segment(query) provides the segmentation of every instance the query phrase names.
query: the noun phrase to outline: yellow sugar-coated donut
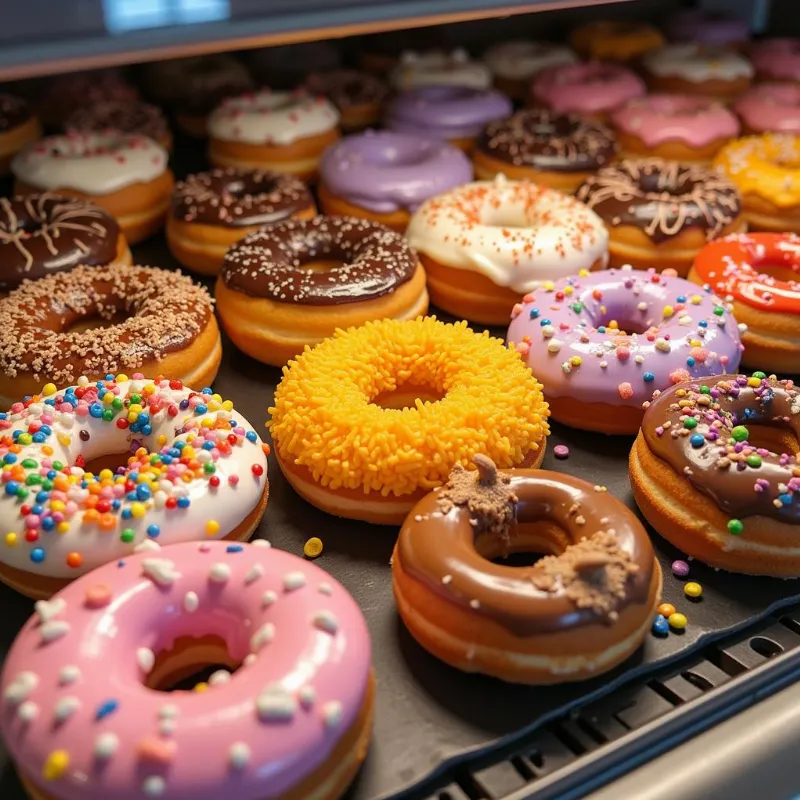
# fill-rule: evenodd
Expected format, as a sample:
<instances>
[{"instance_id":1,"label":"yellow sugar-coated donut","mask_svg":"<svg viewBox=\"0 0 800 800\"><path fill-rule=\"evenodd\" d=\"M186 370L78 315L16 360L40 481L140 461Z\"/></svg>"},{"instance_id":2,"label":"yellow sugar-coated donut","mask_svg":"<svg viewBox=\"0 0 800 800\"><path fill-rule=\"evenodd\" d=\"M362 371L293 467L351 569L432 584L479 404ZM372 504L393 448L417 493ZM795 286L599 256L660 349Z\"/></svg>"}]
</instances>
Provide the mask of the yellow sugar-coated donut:
<instances>
[{"instance_id":1,"label":"yellow sugar-coated donut","mask_svg":"<svg viewBox=\"0 0 800 800\"><path fill-rule=\"evenodd\" d=\"M477 335L463 322L448 325L431 316L410 321L386 320L336 332L334 336L290 362L277 389L269 423L279 464L296 491L315 506L340 516L388 524L400 524L414 503L429 490L444 483L456 462L468 467L475 453L487 454L500 468L540 465L543 456L549 411L539 383L517 353L486 332Z\"/></svg>"}]
</instances>

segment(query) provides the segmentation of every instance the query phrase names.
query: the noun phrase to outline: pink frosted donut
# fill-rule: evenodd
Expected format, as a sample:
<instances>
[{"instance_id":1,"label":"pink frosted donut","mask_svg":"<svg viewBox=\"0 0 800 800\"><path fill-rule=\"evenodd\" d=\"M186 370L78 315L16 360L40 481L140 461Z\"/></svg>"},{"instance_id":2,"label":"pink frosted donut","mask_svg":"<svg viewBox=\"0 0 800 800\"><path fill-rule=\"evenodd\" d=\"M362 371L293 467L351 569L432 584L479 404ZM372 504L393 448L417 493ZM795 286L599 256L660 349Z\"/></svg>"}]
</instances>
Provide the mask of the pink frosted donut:
<instances>
[{"instance_id":1,"label":"pink frosted donut","mask_svg":"<svg viewBox=\"0 0 800 800\"><path fill-rule=\"evenodd\" d=\"M112 563L80 578L48 601L40 601L11 648L2 670L0 731L22 780L33 796L59 800L221 800L263 800L288 796L333 799L344 791L364 757L370 731L373 697L370 642L363 615L348 592L320 568L260 541L249 544L211 541L179 544ZM182 670L184 675L210 660L241 666L234 675L221 668L194 691L158 691Z\"/></svg>"},{"instance_id":2,"label":"pink frosted donut","mask_svg":"<svg viewBox=\"0 0 800 800\"><path fill-rule=\"evenodd\" d=\"M772 38L761 40L753 44L749 56L758 78L764 80L781 80L800 81L800 38Z\"/></svg>"},{"instance_id":3,"label":"pink frosted donut","mask_svg":"<svg viewBox=\"0 0 800 800\"><path fill-rule=\"evenodd\" d=\"M769 82L756 85L742 95L735 103L733 107L748 132L757 134L770 132L800 134L800 85L788 82Z\"/></svg>"},{"instance_id":4,"label":"pink frosted donut","mask_svg":"<svg viewBox=\"0 0 800 800\"><path fill-rule=\"evenodd\" d=\"M645 84L634 72L620 65L596 62L558 66L543 70L535 79L532 85L532 97L534 104L541 104L558 113L572 113L601 116L629 100L646 94Z\"/></svg>"},{"instance_id":5,"label":"pink frosted donut","mask_svg":"<svg viewBox=\"0 0 800 800\"><path fill-rule=\"evenodd\" d=\"M736 116L720 103L690 95L657 93L633 99L611 112L610 121L621 140L622 150L633 155L655 155L685 159L696 154L697 160L709 160L727 140L739 134L740 127ZM680 153L656 152L660 147L669 143L677 143L694 152L686 152L682 149Z\"/></svg>"}]
</instances>

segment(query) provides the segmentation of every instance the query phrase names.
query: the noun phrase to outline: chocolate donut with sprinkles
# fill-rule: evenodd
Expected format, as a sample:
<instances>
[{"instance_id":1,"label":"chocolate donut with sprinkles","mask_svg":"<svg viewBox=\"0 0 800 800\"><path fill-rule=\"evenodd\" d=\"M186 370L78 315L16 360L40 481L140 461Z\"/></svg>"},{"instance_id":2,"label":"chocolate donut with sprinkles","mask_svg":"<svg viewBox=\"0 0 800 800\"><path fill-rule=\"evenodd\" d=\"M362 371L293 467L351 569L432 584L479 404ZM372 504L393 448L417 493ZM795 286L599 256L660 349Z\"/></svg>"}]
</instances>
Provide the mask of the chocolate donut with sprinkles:
<instances>
[{"instance_id":1,"label":"chocolate donut with sprinkles","mask_svg":"<svg viewBox=\"0 0 800 800\"><path fill-rule=\"evenodd\" d=\"M100 565L155 546L201 538L249 539L265 511L268 494L266 446L239 412L209 388L196 393L176 380L133 378L120 374L93 383L83 376L75 385L59 390L50 382L40 392L0 414L0 524L5 532L0 547L0 580L30 597L49 597L72 579ZM92 473L92 464L119 453L125 463L114 471L106 467Z\"/></svg>"},{"instance_id":2,"label":"chocolate donut with sprinkles","mask_svg":"<svg viewBox=\"0 0 800 800\"><path fill-rule=\"evenodd\" d=\"M290 219L310 219L317 213L314 200L305 184L295 176L267 171L225 167L191 175L176 184L166 227L167 242L171 252L182 265L201 274L215 275L219 273L226 251L236 242L266 225Z\"/></svg>"},{"instance_id":3,"label":"chocolate donut with sprinkles","mask_svg":"<svg viewBox=\"0 0 800 800\"><path fill-rule=\"evenodd\" d=\"M684 279L626 268L579 275L547 284L527 296L513 310L507 338L521 352L536 375L542 380L553 418L573 427L617 434L636 434L643 419L642 403L651 398L654 390L660 390L687 379L703 377L737 369L741 355L740 331L729 304Z\"/></svg>"},{"instance_id":4,"label":"chocolate donut with sprinkles","mask_svg":"<svg viewBox=\"0 0 800 800\"><path fill-rule=\"evenodd\" d=\"M0 93L0 176L8 173L11 161L18 152L42 136L42 128L40 122L34 115L30 107L23 99L7 93Z\"/></svg>"},{"instance_id":5,"label":"chocolate donut with sprinkles","mask_svg":"<svg viewBox=\"0 0 800 800\"><path fill-rule=\"evenodd\" d=\"M585 181L577 190L577 197L602 218L608 229L611 266L631 265L638 268L674 269L681 276L686 276L694 258L707 241L745 230L746 223L743 217L739 192L729 179L705 167L654 158L635 160L626 160L603 169Z\"/></svg>"},{"instance_id":6,"label":"chocolate donut with sprinkles","mask_svg":"<svg viewBox=\"0 0 800 800\"><path fill-rule=\"evenodd\" d=\"M0 408L8 408L15 400L37 393L45 381L67 387L83 374L94 380L118 371L139 372L150 378L163 374L200 389L211 384L217 373L222 355L220 336L208 291L188 278L171 271L139 266L81 267L24 283L0 301Z\"/></svg>"},{"instance_id":7,"label":"chocolate donut with sprinkles","mask_svg":"<svg viewBox=\"0 0 800 800\"><path fill-rule=\"evenodd\" d=\"M786 577L800 577L800 555L796 545L800 524L800 390L793 382L755 371L751 376L728 374L700 381L685 382L657 396L648 405L641 429L630 455L630 477L635 500L651 525L680 550L714 567L741 573Z\"/></svg>"},{"instance_id":8,"label":"chocolate donut with sprinkles","mask_svg":"<svg viewBox=\"0 0 800 800\"><path fill-rule=\"evenodd\" d=\"M281 366L308 347L315 345L339 329L382 319L413 319L427 312L428 304L424 270L402 235L381 224L351 217L321 216L310 220L279 223L247 236L227 251L215 291L218 312L223 327L236 346L252 357L265 363Z\"/></svg>"},{"instance_id":9,"label":"chocolate donut with sprinkles","mask_svg":"<svg viewBox=\"0 0 800 800\"><path fill-rule=\"evenodd\" d=\"M249 545L212 542L178 544L109 564L72 583L49 602L40 602L7 655L0 684L0 732L29 796L50 800L219 800L225 796L241 800L335 800L343 794L365 757L370 738L375 696L369 635L362 612L344 587L316 566L258 540ZM212 662L226 664L193 691L166 691L172 684Z\"/></svg>"},{"instance_id":10,"label":"chocolate donut with sprinkles","mask_svg":"<svg viewBox=\"0 0 800 800\"><path fill-rule=\"evenodd\" d=\"M172 150L173 141L171 132L165 116L159 107L144 102L126 101L113 101L109 100L77 109L68 119L65 126L67 132L101 132L109 130L115 130L128 134L133 134L147 137L157 142L168 152Z\"/></svg>"},{"instance_id":11,"label":"chocolate donut with sprinkles","mask_svg":"<svg viewBox=\"0 0 800 800\"><path fill-rule=\"evenodd\" d=\"M132 257L123 233L114 218L102 209L89 202L46 193L13 199L0 198L0 293L15 288L25 279L35 280L56 272L71 269L82 264L91 265L130 264Z\"/></svg>"}]
</instances>

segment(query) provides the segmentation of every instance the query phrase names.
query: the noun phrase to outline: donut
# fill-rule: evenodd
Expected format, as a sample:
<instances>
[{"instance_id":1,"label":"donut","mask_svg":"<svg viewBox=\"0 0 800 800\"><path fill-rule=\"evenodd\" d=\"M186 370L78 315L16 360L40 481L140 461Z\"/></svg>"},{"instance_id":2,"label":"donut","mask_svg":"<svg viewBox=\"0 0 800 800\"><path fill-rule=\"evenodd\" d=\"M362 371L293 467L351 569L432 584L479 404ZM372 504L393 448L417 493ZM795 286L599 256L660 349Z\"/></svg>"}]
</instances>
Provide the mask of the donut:
<instances>
[{"instance_id":1,"label":"donut","mask_svg":"<svg viewBox=\"0 0 800 800\"><path fill-rule=\"evenodd\" d=\"M427 311L428 303L424 271L401 235L377 223L346 217L320 217L309 220L278 223L248 236L231 247L225 257L215 291L217 308L222 326L237 347L252 357L267 364L282 366L309 346L313 346L339 329L362 324L374 319L413 319Z\"/></svg>"},{"instance_id":2,"label":"donut","mask_svg":"<svg viewBox=\"0 0 800 800\"><path fill-rule=\"evenodd\" d=\"M21 150L41 137L42 133L41 124L33 114L28 104L22 99L8 93L0 93L0 176L8 173L12 159Z\"/></svg>"},{"instance_id":3,"label":"donut","mask_svg":"<svg viewBox=\"0 0 800 800\"><path fill-rule=\"evenodd\" d=\"M742 338L745 348L744 362L749 365L757 364L767 371L796 372L800 350L800 239L796 234L770 233L739 234L709 243L699 252L689 275L690 280L708 287L720 296L731 298L735 317L746 326Z\"/></svg>"},{"instance_id":4,"label":"donut","mask_svg":"<svg viewBox=\"0 0 800 800\"><path fill-rule=\"evenodd\" d=\"M444 46L446 37L442 25L421 28L393 30L358 37L356 51L360 69L383 78L388 78L398 63L403 52L414 48L418 53L440 49Z\"/></svg>"},{"instance_id":5,"label":"donut","mask_svg":"<svg viewBox=\"0 0 800 800\"><path fill-rule=\"evenodd\" d=\"M342 58L336 42L325 40L320 41L300 42L278 46L259 48L246 54L248 66L261 84L268 84L280 89L293 89L301 84L309 73L323 73L339 69L342 65Z\"/></svg>"},{"instance_id":6,"label":"donut","mask_svg":"<svg viewBox=\"0 0 800 800\"><path fill-rule=\"evenodd\" d=\"M77 576L151 546L213 537L247 540L264 514L268 496L266 446L233 405L208 389L196 392L176 380L144 379L138 372L133 379L121 374L92 383L82 375L75 385L58 390L52 382L24 402L13 403L9 413L0 413L0 452L2 456L4 493L0 495L0 519L6 532L0 550L0 580L30 597L49 597ZM117 454L123 465L114 472L102 457Z\"/></svg>"},{"instance_id":7,"label":"donut","mask_svg":"<svg viewBox=\"0 0 800 800\"><path fill-rule=\"evenodd\" d=\"M550 684L582 680L609 670L629 657L648 636L661 594L662 575L647 534L633 513L615 497L578 478L545 470L499 470L487 456L475 455L476 472L457 464L443 487L426 495L411 511L400 530L392 561L392 579L396 603L403 622L419 644L438 658L463 671L483 673L512 683ZM516 552L549 553L532 566L520 567L498 563L500 558Z\"/></svg>"},{"instance_id":8,"label":"donut","mask_svg":"<svg viewBox=\"0 0 800 800\"><path fill-rule=\"evenodd\" d=\"M783 577L800 577L800 561L794 547L799 519L795 494L799 489L797 449L799 394L794 383L756 372L751 376L730 374L681 384L655 398L649 405L630 456L630 477L634 498L647 521L679 550L716 568L735 572Z\"/></svg>"},{"instance_id":9,"label":"donut","mask_svg":"<svg viewBox=\"0 0 800 800\"><path fill-rule=\"evenodd\" d=\"M624 268L584 274L550 283L530 294L513 310L507 338L511 346L517 347L532 370L543 383L553 418L576 428L616 434L636 434L643 418L642 404L654 393L688 378L699 379L738 368L742 348L739 328L728 304L686 280L657 274L654 270L643 271Z\"/></svg>"},{"instance_id":10,"label":"donut","mask_svg":"<svg viewBox=\"0 0 800 800\"><path fill-rule=\"evenodd\" d=\"M309 94L326 97L337 109L340 115L340 123L343 130L348 131L360 130L376 124L380 118L383 105L389 90L387 84L379 78L368 73L350 69L337 69L332 71L311 73L305 80L304 87Z\"/></svg>"},{"instance_id":11,"label":"donut","mask_svg":"<svg viewBox=\"0 0 800 800\"><path fill-rule=\"evenodd\" d=\"M571 32L568 43L584 59L593 60L630 62L638 59L650 51L663 45L665 40L661 33L653 26L643 22L596 20L579 27Z\"/></svg>"},{"instance_id":12,"label":"donut","mask_svg":"<svg viewBox=\"0 0 800 800\"><path fill-rule=\"evenodd\" d=\"M14 199L0 198L0 292L5 293L17 287L25 279L35 280L56 272L71 269L81 264L92 265L130 264L132 257L124 236L115 220L107 212L88 202L47 193Z\"/></svg>"},{"instance_id":13,"label":"donut","mask_svg":"<svg viewBox=\"0 0 800 800\"><path fill-rule=\"evenodd\" d=\"M124 133L145 136L157 142L168 152L172 150L172 136L164 114L157 106L141 102L117 101L107 101L76 110L68 119L65 126L68 133L104 132L110 129Z\"/></svg>"},{"instance_id":14,"label":"donut","mask_svg":"<svg viewBox=\"0 0 800 800\"><path fill-rule=\"evenodd\" d=\"M752 44L748 54L756 72L756 76L759 81L800 81L800 39L784 37L762 39Z\"/></svg>"},{"instance_id":15,"label":"donut","mask_svg":"<svg viewBox=\"0 0 800 800\"><path fill-rule=\"evenodd\" d=\"M391 130L419 137L430 137L448 141L468 152L472 149L476 138L488 123L508 117L512 111L512 105L508 98L494 89L479 89L463 86L428 85L420 86L397 95L391 102L387 110L385 125Z\"/></svg>"},{"instance_id":16,"label":"donut","mask_svg":"<svg viewBox=\"0 0 800 800\"><path fill-rule=\"evenodd\" d=\"M412 321L383 320L336 333L289 364L277 389L268 424L280 467L291 486L310 504L337 516L399 526L414 504L433 488L444 483L455 463L466 465L476 452L486 454L502 467L539 467L544 454L548 413L541 386L517 353L487 333L473 333L464 321L449 325L429 316Z\"/></svg>"},{"instance_id":17,"label":"donut","mask_svg":"<svg viewBox=\"0 0 800 800\"><path fill-rule=\"evenodd\" d=\"M68 387L84 374L94 381L117 371L142 372L147 378L162 375L198 388L212 385L221 361L221 341L208 291L177 272L146 267L121 265L106 267L81 265L70 271L51 274L36 281L25 282L0 301L0 408L9 408L17 399L37 393L45 381Z\"/></svg>"},{"instance_id":18,"label":"donut","mask_svg":"<svg viewBox=\"0 0 800 800\"><path fill-rule=\"evenodd\" d=\"M263 226L288 219L306 219L316 215L314 200L304 183L293 175L257 170L225 167L191 175L176 184L172 197L172 203L166 226L167 242L171 253L184 266L201 274L218 275L226 251L233 244Z\"/></svg>"},{"instance_id":19,"label":"donut","mask_svg":"<svg viewBox=\"0 0 800 800\"><path fill-rule=\"evenodd\" d=\"M431 138L388 131L367 131L346 137L326 150L320 163L320 182L318 196L324 213L364 218L381 223L401 233L406 230L411 213L429 198L468 182L472 179L472 168L468 159L459 148Z\"/></svg>"},{"instance_id":20,"label":"donut","mask_svg":"<svg viewBox=\"0 0 800 800\"><path fill-rule=\"evenodd\" d=\"M105 566L71 584L48 603L41 603L18 635L3 665L1 734L29 796L51 800L90 800L170 798L259 800L270 797L334 800L343 794L365 756L370 737L374 695L369 634L361 610L341 584L314 565L288 553L257 545L211 542L178 544ZM226 665L193 691L160 691L215 660Z\"/></svg>"},{"instance_id":21,"label":"donut","mask_svg":"<svg viewBox=\"0 0 800 800\"><path fill-rule=\"evenodd\" d=\"M491 74L484 64L471 60L468 53L462 49L457 49L450 52L436 50L420 53L412 51L406 51L401 54L399 63L392 71L389 79L393 88L398 91L403 91L421 86L434 85L459 86L477 89L488 89L492 83Z\"/></svg>"},{"instance_id":22,"label":"donut","mask_svg":"<svg viewBox=\"0 0 800 800\"><path fill-rule=\"evenodd\" d=\"M493 77L494 84L497 89L513 99L521 101L526 100L531 79L542 70L549 67L575 63L578 57L570 48L564 45L548 42L525 40L517 40L499 43L490 47L482 55L482 61L489 69Z\"/></svg>"},{"instance_id":23,"label":"donut","mask_svg":"<svg viewBox=\"0 0 800 800\"><path fill-rule=\"evenodd\" d=\"M495 180L470 183L427 201L412 215L406 235L409 242L418 254L427 274L428 288L433 304L455 316L484 324L505 325L513 305L525 294L546 280L575 273L583 269L604 268L608 259L608 235L599 217L573 198L551 189L527 181L508 181L501 174Z\"/></svg>"},{"instance_id":24,"label":"donut","mask_svg":"<svg viewBox=\"0 0 800 800\"><path fill-rule=\"evenodd\" d=\"M104 209L117 219L128 242L134 244L147 238L163 227L175 178L168 166L168 155L162 146L147 137L108 131L47 137L29 146L16 155L11 164L17 194L26 195L49 191L92 202Z\"/></svg>"},{"instance_id":25,"label":"donut","mask_svg":"<svg viewBox=\"0 0 800 800\"><path fill-rule=\"evenodd\" d=\"M745 134L778 133L800 134L800 86L790 82L766 82L755 85L737 99L732 107L742 123Z\"/></svg>"},{"instance_id":26,"label":"donut","mask_svg":"<svg viewBox=\"0 0 800 800\"><path fill-rule=\"evenodd\" d=\"M682 277L687 274L694 257L707 241L745 229L740 197L735 186L726 178L705 167L654 158L634 160L624 160L614 166L606 167L585 181L578 190L577 197L601 217L608 229L611 266L631 265L640 268L673 269Z\"/></svg>"},{"instance_id":27,"label":"donut","mask_svg":"<svg viewBox=\"0 0 800 800\"><path fill-rule=\"evenodd\" d=\"M710 46L740 48L748 41L750 34L749 26L746 20L717 12L698 9L680 9L671 11L665 26L665 32L670 40L678 42L695 42Z\"/></svg>"},{"instance_id":28,"label":"donut","mask_svg":"<svg viewBox=\"0 0 800 800\"><path fill-rule=\"evenodd\" d=\"M279 92L266 89L253 94L244 95L226 100L209 117L208 128L210 137L209 158L214 165L262 169L294 174L302 178L312 178L316 173L319 159L324 149L339 138L338 128L339 114L331 103L320 97L315 98L302 93Z\"/></svg>"},{"instance_id":29,"label":"donut","mask_svg":"<svg viewBox=\"0 0 800 800\"><path fill-rule=\"evenodd\" d=\"M506 120L489 124L479 138L473 156L476 178L491 179L500 173L516 180L528 180L566 192L571 193L595 171L612 162L616 153L616 142L613 133L605 125L571 114L560 115L544 109L526 109L518 112Z\"/></svg>"},{"instance_id":30,"label":"donut","mask_svg":"<svg viewBox=\"0 0 800 800\"><path fill-rule=\"evenodd\" d=\"M732 141L718 152L713 163L715 168L736 186L741 195L743 216L751 230L763 230L781 232L787 231L800 233L800 135L786 134L767 134L760 136L751 136Z\"/></svg>"},{"instance_id":31,"label":"donut","mask_svg":"<svg viewBox=\"0 0 800 800\"><path fill-rule=\"evenodd\" d=\"M734 50L718 47L705 46L691 42L671 44L645 54L642 60L642 70L651 91L658 92L698 95L704 98L715 98L723 102L730 102L749 87L754 75L754 70L749 60Z\"/></svg>"},{"instance_id":32,"label":"donut","mask_svg":"<svg viewBox=\"0 0 800 800\"><path fill-rule=\"evenodd\" d=\"M738 136L740 127L737 117L721 103L692 95L656 93L631 100L611 112L609 121L615 132L624 158L638 158L649 156L693 163L710 163L716 153L730 138Z\"/></svg>"},{"instance_id":33,"label":"donut","mask_svg":"<svg viewBox=\"0 0 800 800\"><path fill-rule=\"evenodd\" d=\"M559 114L573 113L604 122L609 112L629 100L644 95L646 91L644 82L632 71L622 65L593 62L552 67L541 71L534 79L531 85L531 97L532 105L545 108Z\"/></svg>"}]
</instances>

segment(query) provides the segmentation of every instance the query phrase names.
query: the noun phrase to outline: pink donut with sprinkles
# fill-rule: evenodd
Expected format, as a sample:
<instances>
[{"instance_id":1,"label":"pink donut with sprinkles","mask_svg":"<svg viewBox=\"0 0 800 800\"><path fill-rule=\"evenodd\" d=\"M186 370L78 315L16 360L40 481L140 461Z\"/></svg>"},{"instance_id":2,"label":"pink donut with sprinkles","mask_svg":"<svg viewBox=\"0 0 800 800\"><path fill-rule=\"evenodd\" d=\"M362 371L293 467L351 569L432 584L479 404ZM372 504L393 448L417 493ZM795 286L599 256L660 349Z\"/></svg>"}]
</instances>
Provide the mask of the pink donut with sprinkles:
<instances>
[{"instance_id":1,"label":"pink donut with sprinkles","mask_svg":"<svg viewBox=\"0 0 800 800\"><path fill-rule=\"evenodd\" d=\"M370 735L373 699L370 641L363 615L349 592L319 568L260 540L246 545L218 541L179 544L108 564L70 584L50 601L37 602L35 615L24 625L6 658L0 683L0 733L30 796L52 800L221 800L266 800L291 797L312 800L333 800L343 793L363 760ZM203 666L226 664L192 690L165 691Z\"/></svg>"}]
</instances>

